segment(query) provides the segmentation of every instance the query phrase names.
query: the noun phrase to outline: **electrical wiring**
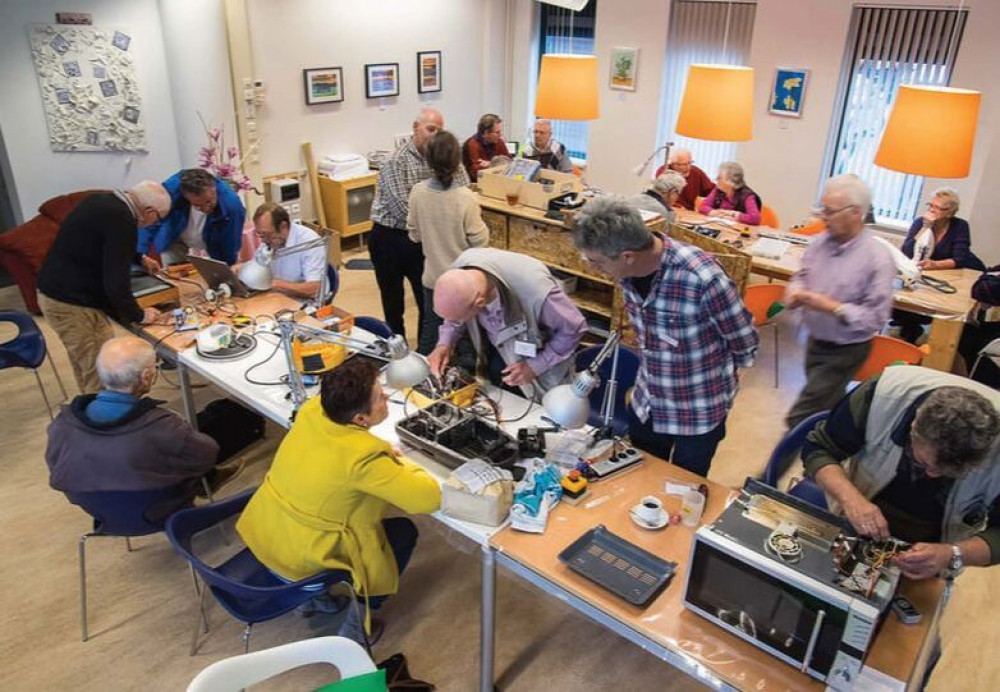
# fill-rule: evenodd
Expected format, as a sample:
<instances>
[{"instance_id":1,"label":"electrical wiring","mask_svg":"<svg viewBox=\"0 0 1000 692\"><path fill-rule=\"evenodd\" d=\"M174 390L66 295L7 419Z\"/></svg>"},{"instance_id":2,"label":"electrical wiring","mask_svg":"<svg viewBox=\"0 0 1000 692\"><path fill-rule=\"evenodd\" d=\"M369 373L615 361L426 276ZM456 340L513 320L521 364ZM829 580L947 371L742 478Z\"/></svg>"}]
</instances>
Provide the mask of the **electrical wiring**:
<instances>
[{"instance_id":1,"label":"electrical wiring","mask_svg":"<svg viewBox=\"0 0 1000 692\"><path fill-rule=\"evenodd\" d=\"M287 381L268 382L251 379L250 375L252 371L270 361L277 353L281 348L281 342L279 340L270 354L264 359L247 368L247 369L244 373L244 377L246 381L252 384L263 386L277 386L287 384Z\"/></svg>"}]
</instances>

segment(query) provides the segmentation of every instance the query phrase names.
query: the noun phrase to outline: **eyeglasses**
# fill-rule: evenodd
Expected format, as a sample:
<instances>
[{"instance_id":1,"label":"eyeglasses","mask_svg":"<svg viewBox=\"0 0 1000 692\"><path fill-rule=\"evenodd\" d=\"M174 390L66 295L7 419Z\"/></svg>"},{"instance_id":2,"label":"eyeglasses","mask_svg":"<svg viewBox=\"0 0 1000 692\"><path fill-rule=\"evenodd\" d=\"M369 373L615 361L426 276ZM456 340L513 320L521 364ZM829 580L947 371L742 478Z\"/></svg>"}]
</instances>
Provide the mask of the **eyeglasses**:
<instances>
[{"instance_id":1,"label":"eyeglasses","mask_svg":"<svg viewBox=\"0 0 1000 692\"><path fill-rule=\"evenodd\" d=\"M846 205L836 209L830 209L829 207L821 206L812 207L812 214L819 217L826 217L828 218L840 213L850 208L854 208L856 205Z\"/></svg>"},{"instance_id":2,"label":"eyeglasses","mask_svg":"<svg viewBox=\"0 0 1000 692\"><path fill-rule=\"evenodd\" d=\"M947 212L951 211L951 206L945 207L941 206L932 202L927 202L925 205L927 209L939 212Z\"/></svg>"}]
</instances>

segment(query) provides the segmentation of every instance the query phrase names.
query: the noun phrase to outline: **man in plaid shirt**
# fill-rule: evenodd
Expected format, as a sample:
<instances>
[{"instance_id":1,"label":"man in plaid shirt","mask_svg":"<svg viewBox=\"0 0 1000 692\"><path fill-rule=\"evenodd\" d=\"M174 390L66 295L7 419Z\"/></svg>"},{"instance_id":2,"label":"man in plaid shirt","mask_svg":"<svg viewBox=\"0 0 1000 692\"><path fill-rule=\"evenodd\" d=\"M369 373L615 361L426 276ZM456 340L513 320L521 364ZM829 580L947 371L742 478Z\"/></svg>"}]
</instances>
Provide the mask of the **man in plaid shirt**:
<instances>
[{"instance_id":1,"label":"man in plaid shirt","mask_svg":"<svg viewBox=\"0 0 1000 692\"><path fill-rule=\"evenodd\" d=\"M725 421L737 389L737 367L751 367L758 345L757 330L733 283L712 256L699 249L650 232L636 209L621 197L603 197L589 202L575 219L574 242L585 260L622 283L626 308L639 342L640 364L629 413L631 439L634 445L702 476L707 476L716 448L725 435Z\"/></svg>"},{"instance_id":2,"label":"man in plaid shirt","mask_svg":"<svg viewBox=\"0 0 1000 692\"><path fill-rule=\"evenodd\" d=\"M420 326L424 323L424 294L422 281L424 258L421 245L410 240L408 235L407 220L410 192L416 184L431 177L432 172L425 158L427 143L433 135L444 128L444 117L436 108L424 107L414 121L412 139L394 152L380 168L371 213L373 225L369 240L370 255L381 297L385 320L394 333L405 336L404 315L404 280L409 281L418 309ZM465 170L460 167L454 179L464 185L470 183Z\"/></svg>"}]
</instances>

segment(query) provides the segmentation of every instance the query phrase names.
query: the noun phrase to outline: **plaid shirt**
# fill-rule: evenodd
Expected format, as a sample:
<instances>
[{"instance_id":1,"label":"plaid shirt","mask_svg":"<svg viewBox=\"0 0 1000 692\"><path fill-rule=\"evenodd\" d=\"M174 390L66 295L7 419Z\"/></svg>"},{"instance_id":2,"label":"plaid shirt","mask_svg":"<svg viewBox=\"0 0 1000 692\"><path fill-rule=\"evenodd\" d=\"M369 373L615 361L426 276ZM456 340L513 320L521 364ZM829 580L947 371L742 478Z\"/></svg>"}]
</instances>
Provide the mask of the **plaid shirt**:
<instances>
[{"instance_id":1,"label":"plaid shirt","mask_svg":"<svg viewBox=\"0 0 1000 692\"><path fill-rule=\"evenodd\" d=\"M648 295L643 300L630 279L623 280L625 305L637 336L641 362L631 403L638 418L645 423L652 414L653 430L658 433L687 436L703 434L718 426L726 417L737 389L736 368L752 366L758 345L758 335L749 312L744 306L733 283L712 256L695 247L661 237L664 243L661 268L654 277Z\"/></svg>"},{"instance_id":2,"label":"plaid shirt","mask_svg":"<svg viewBox=\"0 0 1000 692\"><path fill-rule=\"evenodd\" d=\"M424 157L418 150L412 140L395 151L380 168L371 213L371 220L384 226L403 230L407 229L408 204L411 190L418 183L432 177L432 172ZM464 168L460 165L455 175L455 181L462 185L467 185L470 181Z\"/></svg>"}]
</instances>

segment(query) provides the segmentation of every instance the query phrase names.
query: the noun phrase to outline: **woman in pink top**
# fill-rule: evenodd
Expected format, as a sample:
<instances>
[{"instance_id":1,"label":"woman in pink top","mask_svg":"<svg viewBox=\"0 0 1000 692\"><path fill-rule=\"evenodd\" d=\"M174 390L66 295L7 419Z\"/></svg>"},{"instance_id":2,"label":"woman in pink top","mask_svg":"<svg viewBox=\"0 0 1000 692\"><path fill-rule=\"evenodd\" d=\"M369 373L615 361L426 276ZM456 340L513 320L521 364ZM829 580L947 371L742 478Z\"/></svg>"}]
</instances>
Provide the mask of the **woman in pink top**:
<instances>
[{"instance_id":1,"label":"woman in pink top","mask_svg":"<svg viewBox=\"0 0 1000 692\"><path fill-rule=\"evenodd\" d=\"M741 165L735 162L725 162L720 165L716 181L716 186L702 202L697 210L705 215L729 218L748 225L759 225L761 221L761 213L762 203L759 195L746 185L744 179L744 171Z\"/></svg>"}]
</instances>

